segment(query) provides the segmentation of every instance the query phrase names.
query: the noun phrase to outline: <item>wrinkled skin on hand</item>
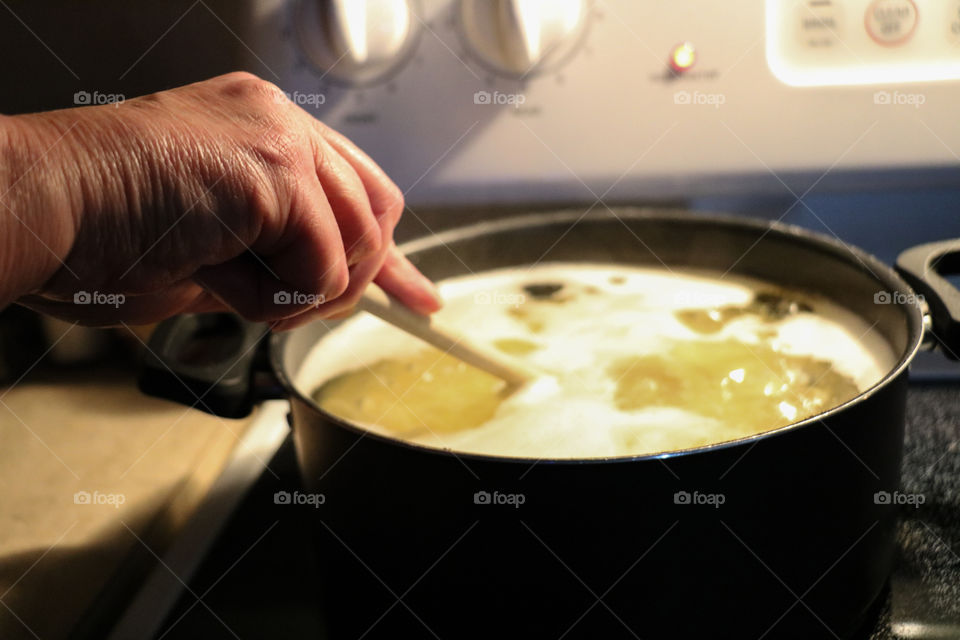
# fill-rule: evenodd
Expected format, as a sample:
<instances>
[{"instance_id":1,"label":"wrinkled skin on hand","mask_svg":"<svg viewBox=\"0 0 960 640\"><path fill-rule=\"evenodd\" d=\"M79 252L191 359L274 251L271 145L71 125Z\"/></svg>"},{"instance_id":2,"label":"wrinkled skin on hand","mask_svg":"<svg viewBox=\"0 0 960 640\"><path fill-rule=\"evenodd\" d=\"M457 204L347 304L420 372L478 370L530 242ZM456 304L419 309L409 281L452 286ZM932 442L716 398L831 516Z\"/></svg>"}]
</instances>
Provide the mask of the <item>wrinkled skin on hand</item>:
<instances>
[{"instance_id":1,"label":"wrinkled skin on hand","mask_svg":"<svg viewBox=\"0 0 960 640\"><path fill-rule=\"evenodd\" d=\"M231 309L252 320L273 322L276 329L287 329L319 317L332 317L349 311L373 279L419 313L430 313L440 306L434 288L396 249L392 234L404 207L402 193L373 161L349 141L289 101L277 87L250 74L236 73L122 103L10 118L12 147L23 150L24 167L7 199L26 233L19 267L32 270L29 286L16 301L42 312L88 324L145 323L159 320L180 312ZM124 294L124 304L73 304L77 291Z\"/></svg>"}]
</instances>

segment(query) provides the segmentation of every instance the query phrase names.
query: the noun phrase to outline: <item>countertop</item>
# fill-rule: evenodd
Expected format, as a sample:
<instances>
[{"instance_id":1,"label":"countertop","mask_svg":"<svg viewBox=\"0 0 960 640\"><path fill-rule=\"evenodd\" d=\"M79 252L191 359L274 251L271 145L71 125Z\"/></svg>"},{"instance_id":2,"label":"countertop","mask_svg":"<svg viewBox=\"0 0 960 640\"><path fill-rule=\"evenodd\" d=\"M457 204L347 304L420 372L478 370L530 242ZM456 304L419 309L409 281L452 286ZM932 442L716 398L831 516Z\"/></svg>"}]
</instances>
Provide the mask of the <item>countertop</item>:
<instances>
[{"instance_id":1,"label":"countertop","mask_svg":"<svg viewBox=\"0 0 960 640\"><path fill-rule=\"evenodd\" d=\"M220 419L179 405L143 396L135 387L135 366L126 358L112 364L64 369L41 363L14 386L0 387L0 511L4 515L0 533L0 634L5 640L25 638L59 639L75 631L92 610L120 604L161 554L176 530L185 522L222 468L249 422Z\"/></svg>"}]
</instances>

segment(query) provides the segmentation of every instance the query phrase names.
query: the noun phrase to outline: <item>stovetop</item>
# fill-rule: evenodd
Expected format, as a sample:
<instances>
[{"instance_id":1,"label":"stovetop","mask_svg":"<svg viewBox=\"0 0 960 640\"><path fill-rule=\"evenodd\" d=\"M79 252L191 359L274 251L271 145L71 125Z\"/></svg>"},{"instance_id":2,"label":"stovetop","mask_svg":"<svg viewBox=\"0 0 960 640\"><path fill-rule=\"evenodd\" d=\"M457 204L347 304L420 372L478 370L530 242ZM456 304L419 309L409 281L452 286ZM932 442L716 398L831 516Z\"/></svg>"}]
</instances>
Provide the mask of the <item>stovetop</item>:
<instances>
[{"instance_id":1,"label":"stovetop","mask_svg":"<svg viewBox=\"0 0 960 640\"><path fill-rule=\"evenodd\" d=\"M154 638L168 640L204 638L283 638L292 640L326 638L324 633L315 549L310 540L312 508L274 503L275 492L295 490L299 485L292 443L288 437L228 523ZM898 538L899 554L890 585L857 640L960 639L960 382L947 384L912 384L909 394L902 493L923 496L923 504L902 506ZM403 625L406 612L397 606L380 623Z\"/></svg>"}]
</instances>

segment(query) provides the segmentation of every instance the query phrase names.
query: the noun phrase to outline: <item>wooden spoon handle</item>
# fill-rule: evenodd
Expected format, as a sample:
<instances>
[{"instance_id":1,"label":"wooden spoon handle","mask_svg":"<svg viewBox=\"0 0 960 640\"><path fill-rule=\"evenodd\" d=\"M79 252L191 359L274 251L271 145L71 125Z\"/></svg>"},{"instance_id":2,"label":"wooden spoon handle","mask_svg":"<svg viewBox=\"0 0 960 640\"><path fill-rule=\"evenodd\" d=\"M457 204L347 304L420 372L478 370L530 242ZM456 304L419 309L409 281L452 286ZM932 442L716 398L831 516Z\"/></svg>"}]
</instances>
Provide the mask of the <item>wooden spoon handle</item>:
<instances>
[{"instance_id":1,"label":"wooden spoon handle","mask_svg":"<svg viewBox=\"0 0 960 640\"><path fill-rule=\"evenodd\" d=\"M489 346L475 343L461 332L450 327L437 322L435 318L419 315L388 294L377 285L372 283L367 288L357 306L407 333L417 337L456 358L466 363L500 378L515 386L520 386L538 377L537 373L527 366Z\"/></svg>"}]
</instances>

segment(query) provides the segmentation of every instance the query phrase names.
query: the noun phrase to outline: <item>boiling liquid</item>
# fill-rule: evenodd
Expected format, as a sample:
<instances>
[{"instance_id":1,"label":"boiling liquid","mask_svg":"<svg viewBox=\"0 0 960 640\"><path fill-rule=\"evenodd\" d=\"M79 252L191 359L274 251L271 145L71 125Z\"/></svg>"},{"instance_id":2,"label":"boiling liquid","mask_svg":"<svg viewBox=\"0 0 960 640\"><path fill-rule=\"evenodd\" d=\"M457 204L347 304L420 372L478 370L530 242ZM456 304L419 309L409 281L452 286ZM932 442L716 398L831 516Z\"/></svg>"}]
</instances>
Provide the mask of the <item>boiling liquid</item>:
<instances>
[{"instance_id":1,"label":"boiling liquid","mask_svg":"<svg viewBox=\"0 0 960 640\"><path fill-rule=\"evenodd\" d=\"M881 379L894 362L890 348L857 317L825 301L752 282L654 270L555 264L524 270L506 270L449 281L440 287L447 301L442 319L553 376L557 382L554 392L510 391L498 380L363 314L349 321L319 342L303 368L315 400L327 411L379 433L422 444L465 452L537 458L586 458L646 454L702 446L755 434L817 415L852 398ZM317 382L323 363L338 362L339 370Z\"/></svg>"}]
</instances>

